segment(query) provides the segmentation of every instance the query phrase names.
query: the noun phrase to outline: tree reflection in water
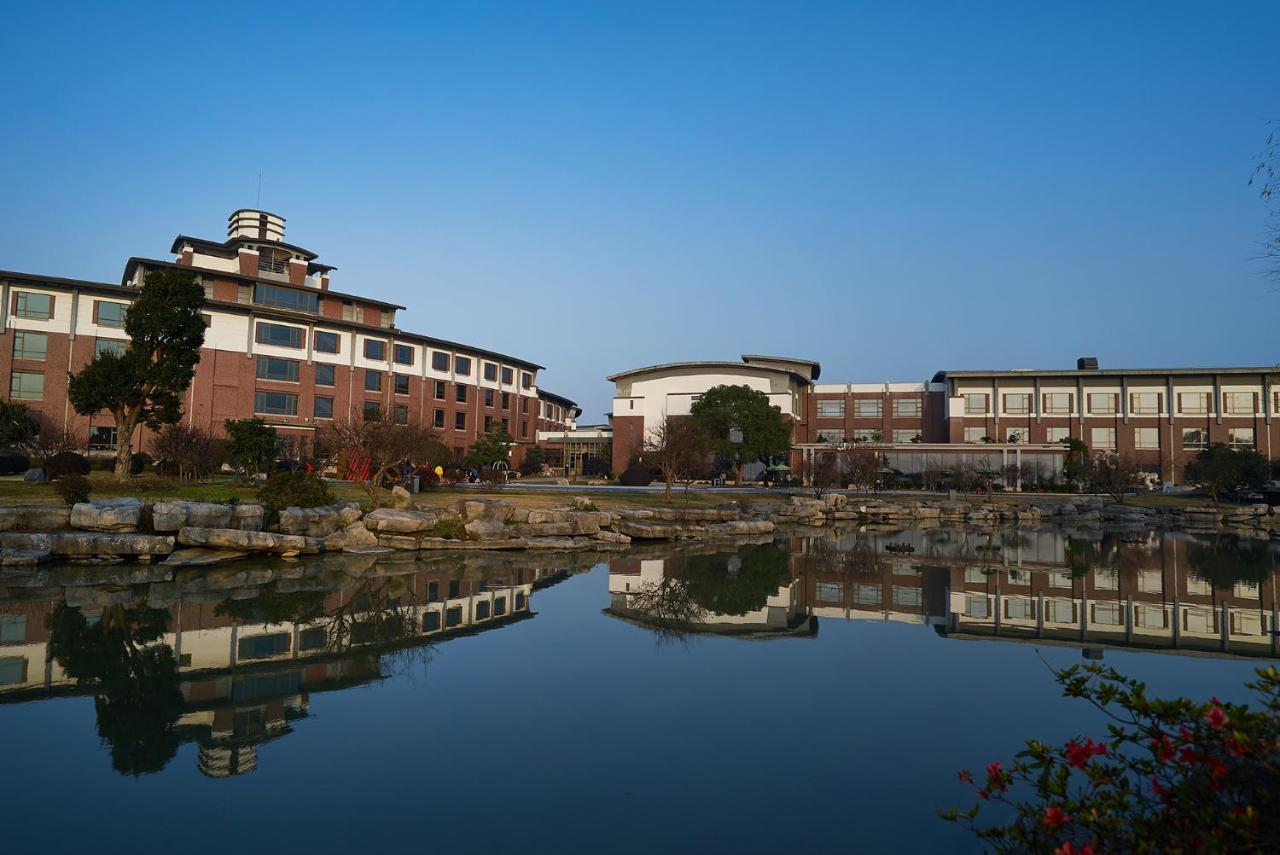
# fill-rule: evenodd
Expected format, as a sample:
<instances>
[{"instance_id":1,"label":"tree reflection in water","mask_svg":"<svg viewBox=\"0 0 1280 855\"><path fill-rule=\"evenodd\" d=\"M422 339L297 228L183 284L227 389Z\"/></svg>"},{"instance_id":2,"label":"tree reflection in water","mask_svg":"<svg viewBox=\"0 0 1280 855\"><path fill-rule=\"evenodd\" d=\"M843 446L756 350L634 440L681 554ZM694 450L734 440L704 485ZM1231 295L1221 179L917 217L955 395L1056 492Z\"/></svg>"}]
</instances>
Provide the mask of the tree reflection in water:
<instances>
[{"instance_id":1,"label":"tree reflection in water","mask_svg":"<svg viewBox=\"0 0 1280 855\"><path fill-rule=\"evenodd\" d=\"M1187 544L1187 556L1195 574L1220 589L1231 588L1236 582L1263 583L1276 571L1277 553L1269 542L1226 534L1220 534L1206 538L1199 538Z\"/></svg>"}]
</instances>

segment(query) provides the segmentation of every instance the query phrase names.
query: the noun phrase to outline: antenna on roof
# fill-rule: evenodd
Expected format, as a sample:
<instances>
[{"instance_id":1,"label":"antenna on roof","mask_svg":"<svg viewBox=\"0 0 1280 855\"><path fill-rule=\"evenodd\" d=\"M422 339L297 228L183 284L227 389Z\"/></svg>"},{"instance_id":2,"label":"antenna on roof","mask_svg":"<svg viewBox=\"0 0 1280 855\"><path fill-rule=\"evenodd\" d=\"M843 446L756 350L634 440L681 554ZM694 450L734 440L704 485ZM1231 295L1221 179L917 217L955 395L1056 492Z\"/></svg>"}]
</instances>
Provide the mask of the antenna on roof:
<instances>
[{"instance_id":1,"label":"antenna on roof","mask_svg":"<svg viewBox=\"0 0 1280 855\"><path fill-rule=\"evenodd\" d=\"M260 207L261 203L261 190L262 176L260 172L258 175L257 194L255 203L255 207Z\"/></svg>"}]
</instances>

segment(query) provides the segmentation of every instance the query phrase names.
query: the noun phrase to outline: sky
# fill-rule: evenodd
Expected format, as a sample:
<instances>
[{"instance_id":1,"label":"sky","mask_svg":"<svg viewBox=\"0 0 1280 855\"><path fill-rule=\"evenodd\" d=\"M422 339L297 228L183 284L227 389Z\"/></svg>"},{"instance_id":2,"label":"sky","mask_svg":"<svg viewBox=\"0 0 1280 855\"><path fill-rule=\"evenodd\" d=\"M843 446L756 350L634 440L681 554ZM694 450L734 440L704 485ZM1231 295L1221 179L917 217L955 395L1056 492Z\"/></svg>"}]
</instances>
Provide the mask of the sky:
<instances>
[{"instance_id":1,"label":"sky","mask_svg":"<svg viewBox=\"0 0 1280 855\"><path fill-rule=\"evenodd\" d=\"M1276 364L1280 294L1257 260L1268 212L1247 179L1280 107L1280 65L1274 58L1280 3L994 3L642 2L234 4L10 4L3 13L0 88L0 269L117 282L129 256L164 257L177 233L221 239L231 210L258 205L287 217L287 238L337 267L332 287L405 305L398 326L545 364L540 386L581 402L584 423L602 421L613 393L605 375L653 363L767 353L820 360L823 383L920 380L942 369L1071 367L1078 355L1096 355L1104 367Z\"/></svg>"}]
</instances>

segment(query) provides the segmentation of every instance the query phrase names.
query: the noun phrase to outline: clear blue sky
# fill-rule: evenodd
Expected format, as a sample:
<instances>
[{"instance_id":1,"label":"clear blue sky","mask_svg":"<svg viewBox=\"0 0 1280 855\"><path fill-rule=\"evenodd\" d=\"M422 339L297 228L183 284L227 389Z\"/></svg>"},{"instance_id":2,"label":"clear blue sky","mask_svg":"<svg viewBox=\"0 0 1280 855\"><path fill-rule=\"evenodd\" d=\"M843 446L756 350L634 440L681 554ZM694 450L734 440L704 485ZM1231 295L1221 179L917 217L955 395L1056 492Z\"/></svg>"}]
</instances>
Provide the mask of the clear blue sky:
<instances>
[{"instance_id":1,"label":"clear blue sky","mask_svg":"<svg viewBox=\"0 0 1280 855\"><path fill-rule=\"evenodd\" d=\"M162 257L177 232L220 238L231 209L253 205L260 172L263 207L288 217L288 237L338 267L334 287L408 304L400 326L524 356L547 366L542 385L583 402L586 421L599 421L612 393L605 374L654 362L772 352L819 359L827 382L925 379L939 368L1060 367L1087 353L1112 366L1276 363L1280 299L1255 262L1266 210L1246 183L1271 119L1280 118L1279 3L866 4L586 2L286 5L10 5L3 14L0 155L0 268L115 282L128 255Z\"/></svg>"}]
</instances>

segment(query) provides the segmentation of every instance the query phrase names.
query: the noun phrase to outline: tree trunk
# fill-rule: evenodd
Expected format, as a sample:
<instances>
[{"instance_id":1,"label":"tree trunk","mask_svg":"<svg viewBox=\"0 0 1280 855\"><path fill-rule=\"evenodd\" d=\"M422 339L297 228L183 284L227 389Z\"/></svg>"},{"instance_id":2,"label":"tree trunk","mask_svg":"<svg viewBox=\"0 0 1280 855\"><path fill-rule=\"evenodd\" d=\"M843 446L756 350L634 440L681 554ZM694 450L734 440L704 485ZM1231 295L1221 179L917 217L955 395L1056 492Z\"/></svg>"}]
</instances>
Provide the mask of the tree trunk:
<instances>
[{"instance_id":1,"label":"tree trunk","mask_svg":"<svg viewBox=\"0 0 1280 855\"><path fill-rule=\"evenodd\" d=\"M131 449L132 434L138 422L138 414L134 411L123 411L115 414L117 437L117 447L114 473L118 482L126 482L130 475L132 448Z\"/></svg>"}]
</instances>

